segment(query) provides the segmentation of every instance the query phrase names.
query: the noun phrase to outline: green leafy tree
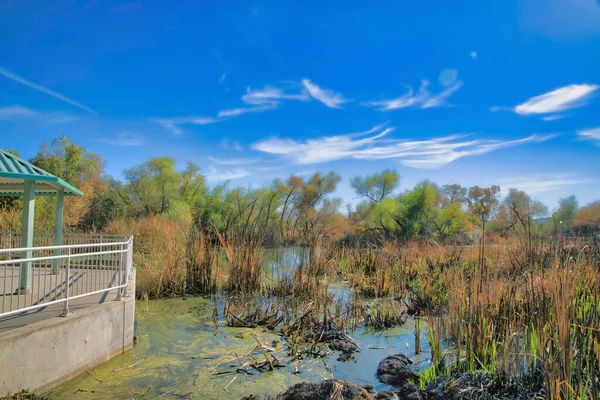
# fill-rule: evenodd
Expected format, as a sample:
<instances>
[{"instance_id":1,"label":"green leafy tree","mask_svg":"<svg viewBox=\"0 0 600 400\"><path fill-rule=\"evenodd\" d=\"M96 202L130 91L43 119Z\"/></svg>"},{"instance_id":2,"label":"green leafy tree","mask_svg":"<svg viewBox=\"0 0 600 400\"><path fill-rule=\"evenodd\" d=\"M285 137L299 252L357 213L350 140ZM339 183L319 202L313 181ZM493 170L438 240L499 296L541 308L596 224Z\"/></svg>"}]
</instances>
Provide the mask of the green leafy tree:
<instances>
[{"instance_id":1,"label":"green leafy tree","mask_svg":"<svg viewBox=\"0 0 600 400\"><path fill-rule=\"evenodd\" d=\"M579 208L577 199L575 195L572 195L565 198L561 198L559 201L559 206L557 210L552 214L553 229L555 233L559 230L565 232L570 230L573 224L573 221L577 212Z\"/></svg>"},{"instance_id":2,"label":"green leafy tree","mask_svg":"<svg viewBox=\"0 0 600 400\"><path fill-rule=\"evenodd\" d=\"M396 171L387 169L379 174L375 174L364 177L356 176L349 181L351 186L359 196L364 197L372 201L377 203L383 200L399 187L400 181L400 177Z\"/></svg>"}]
</instances>

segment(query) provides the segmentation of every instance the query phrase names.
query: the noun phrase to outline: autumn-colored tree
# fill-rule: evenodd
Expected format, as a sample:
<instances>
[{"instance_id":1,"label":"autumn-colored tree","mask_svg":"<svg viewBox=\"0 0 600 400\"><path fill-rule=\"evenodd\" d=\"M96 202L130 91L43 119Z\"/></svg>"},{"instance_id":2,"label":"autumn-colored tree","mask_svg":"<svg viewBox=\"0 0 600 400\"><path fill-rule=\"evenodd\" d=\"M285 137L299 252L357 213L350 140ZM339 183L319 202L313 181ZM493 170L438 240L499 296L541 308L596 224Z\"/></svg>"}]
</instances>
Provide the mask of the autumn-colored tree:
<instances>
[{"instance_id":1,"label":"autumn-colored tree","mask_svg":"<svg viewBox=\"0 0 600 400\"><path fill-rule=\"evenodd\" d=\"M468 193L468 189L458 184L451 184L442 186L441 191L442 197L443 195L443 200L448 202L451 204L457 203L462 206L462 205L466 204L467 200Z\"/></svg>"},{"instance_id":2,"label":"autumn-colored tree","mask_svg":"<svg viewBox=\"0 0 600 400\"><path fill-rule=\"evenodd\" d=\"M503 201L498 213L496 221L504 236L509 230L525 232L531 234L532 229L535 225L534 218L547 215L548 211L546 206L542 203L536 200L531 199L525 192L517 189L511 188Z\"/></svg>"},{"instance_id":3,"label":"autumn-colored tree","mask_svg":"<svg viewBox=\"0 0 600 400\"><path fill-rule=\"evenodd\" d=\"M65 201L63 222L65 229L74 229L79 226L79 222L87 211L93 199L103 195L107 188L106 182L101 177L104 165L102 158L97 154L73 142L67 136L61 136L52 142L50 147L44 144L36 156L30 160L31 163L63 179L84 192L85 196L67 197ZM53 198L43 198L36 202L36 229L42 231L52 231L54 223L55 202Z\"/></svg>"},{"instance_id":4,"label":"autumn-colored tree","mask_svg":"<svg viewBox=\"0 0 600 400\"><path fill-rule=\"evenodd\" d=\"M579 232L583 234L588 235L597 234L600 230L600 201L597 201L579 209L575 214L573 220L572 227Z\"/></svg>"}]
</instances>

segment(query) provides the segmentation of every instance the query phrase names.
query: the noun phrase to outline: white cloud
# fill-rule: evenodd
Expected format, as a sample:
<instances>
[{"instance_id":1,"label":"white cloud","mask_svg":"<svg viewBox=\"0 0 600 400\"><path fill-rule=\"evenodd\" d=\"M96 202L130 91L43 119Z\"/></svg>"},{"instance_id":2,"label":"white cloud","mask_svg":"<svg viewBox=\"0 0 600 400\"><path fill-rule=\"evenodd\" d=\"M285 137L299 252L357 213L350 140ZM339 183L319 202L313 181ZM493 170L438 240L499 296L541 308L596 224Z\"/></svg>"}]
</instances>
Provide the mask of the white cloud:
<instances>
[{"instance_id":1,"label":"white cloud","mask_svg":"<svg viewBox=\"0 0 600 400\"><path fill-rule=\"evenodd\" d=\"M437 168L463 157L483 154L493 151L530 142L541 142L549 139L554 136L543 136L533 135L521 139L506 141L483 139L464 139L469 135L451 135L438 138L423 140L402 140L387 137L395 129L381 125L365 132L324 137L302 141L287 139L273 138L261 141L253 145L254 149L265 153L285 156L297 164L314 164L349 158L369 160L397 159L404 165L416 168Z\"/></svg>"},{"instance_id":2,"label":"white cloud","mask_svg":"<svg viewBox=\"0 0 600 400\"><path fill-rule=\"evenodd\" d=\"M234 141L234 142L230 144L228 139L224 138L221 142L221 147L227 150L232 150L241 151L244 149L243 148L239 142L240 141Z\"/></svg>"},{"instance_id":3,"label":"white cloud","mask_svg":"<svg viewBox=\"0 0 600 400\"><path fill-rule=\"evenodd\" d=\"M345 98L339 93L326 89L322 88L308 79L303 79L302 83L312 98L313 98L321 102L327 106L331 108L341 108L341 104L348 102L349 100Z\"/></svg>"},{"instance_id":4,"label":"white cloud","mask_svg":"<svg viewBox=\"0 0 600 400\"><path fill-rule=\"evenodd\" d=\"M183 132L179 125L191 124L194 125L205 125L215 123L220 121L219 119L210 117L194 116L187 116L189 117L166 118L154 118L149 120L156 123L161 125L175 134L180 134Z\"/></svg>"},{"instance_id":5,"label":"white cloud","mask_svg":"<svg viewBox=\"0 0 600 400\"><path fill-rule=\"evenodd\" d=\"M250 159L248 158L241 158L221 159L210 156L209 159L211 161L221 165L242 165L253 164L258 162L262 159L259 157Z\"/></svg>"},{"instance_id":6,"label":"white cloud","mask_svg":"<svg viewBox=\"0 0 600 400\"><path fill-rule=\"evenodd\" d=\"M470 54L471 58L476 59L478 55L479 54L475 51L472 51Z\"/></svg>"},{"instance_id":7,"label":"white cloud","mask_svg":"<svg viewBox=\"0 0 600 400\"><path fill-rule=\"evenodd\" d=\"M60 112L42 112L18 105L13 105L5 107L0 107L0 120L13 121L29 119L33 118L40 122L51 124L68 122L79 119L78 117Z\"/></svg>"},{"instance_id":8,"label":"white cloud","mask_svg":"<svg viewBox=\"0 0 600 400\"><path fill-rule=\"evenodd\" d=\"M568 115L560 114L555 114L557 115L552 115L540 118L544 121L552 121L562 119L568 117Z\"/></svg>"},{"instance_id":9,"label":"white cloud","mask_svg":"<svg viewBox=\"0 0 600 400\"><path fill-rule=\"evenodd\" d=\"M99 115L95 111L86 106L71 99L59 93L39 85L33 82L27 80L15 74L10 71L0 67L0 74L7 78L47 94L60 100L84 110L95 115Z\"/></svg>"},{"instance_id":10,"label":"white cloud","mask_svg":"<svg viewBox=\"0 0 600 400\"><path fill-rule=\"evenodd\" d=\"M514 112L521 115L542 114L557 113L566 110L585 105L591 94L599 88L600 86L591 84L571 84L541 95L536 96L519 105L514 108Z\"/></svg>"},{"instance_id":11,"label":"white cloud","mask_svg":"<svg viewBox=\"0 0 600 400\"><path fill-rule=\"evenodd\" d=\"M222 118L225 117L232 117L247 113L262 112L274 109L278 106L274 105L265 105L263 106L251 107L239 108L229 109L223 110L218 113L218 117Z\"/></svg>"},{"instance_id":12,"label":"white cloud","mask_svg":"<svg viewBox=\"0 0 600 400\"><path fill-rule=\"evenodd\" d=\"M118 135L114 138L103 138L99 140L100 142L116 146L140 146L144 144L144 139L142 135L135 134L124 132Z\"/></svg>"},{"instance_id":13,"label":"white cloud","mask_svg":"<svg viewBox=\"0 0 600 400\"><path fill-rule=\"evenodd\" d=\"M34 117L40 115L40 112L18 105L9 106L0 108L0 120L4 120L11 121L16 119L23 118Z\"/></svg>"},{"instance_id":14,"label":"white cloud","mask_svg":"<svg viewBox=\"0 0 600 400\"><path fill-rule=\"evenodd\" d=\"M503 178L498 180L498 184L502 187L504 191L509 188L515 188L524 191L529 194L535 194L543 192L552 191L560 189L564 186L583 184L591 184L600 182L600 179L584 178L578 177L572 174L560 174L556 175L544 175L526 176Z\"/></svg>"},{"instance_id":15,"label":"white cloud","mask_svg":"<svg viewBox=\"0 0 600 400\"><path fill-rule=\"evenodd\" d=\"M383 111L393 110L410 107L415 107L424 109L429 108L445 106L445 101L460 88L464 84L460 81L456 81L437 94L431 94L428 89L430 85L429 81L423 80L421 83L418 93L414 93L412 88L408 86L408 92L403 96L393 99L367 102L366 105L377 107Z\"/></svg>"},{"instance_id":16,"label":"white cloud","mask_svg":"<svg viewBox=\"0 0 600 400\"><path fill-rule=\"evenodd\" d=\"M207 181L225 181L238 179L246 177L252 175L251 171L241 168L237 168L233 170L225 171L217 171L213 166L209 167L210 171L204 175Z\"/></svg>"},{"instance_id":17,"label":"white cloud","mask_svg":"<svg viewBox=\"0 0 600 400\"><path fill-rule=\"evenodd\" d=\"M285 92L281 89L267 86L259 90L253 90L249 87L241 99L248 107L235 108L223 110L218 113L218 117L232 117L247 113L252 113L268 111L278 108L283 100L307 101L309 97L303 93L295 93L291 94Z\"/></svg>"},{"instance_id":18,"label":"white cloud","mask_svg":"<svg viewBox=\"0 0 600 400\"><path fill-rule=\"evenodd\" d=\"M598 128L594 128L582 130L578 131L577 133L580 138L584 140L593 140L597 142L596 144L600 145L600 127L596 127Z\"/></svg>"}]
</instances>

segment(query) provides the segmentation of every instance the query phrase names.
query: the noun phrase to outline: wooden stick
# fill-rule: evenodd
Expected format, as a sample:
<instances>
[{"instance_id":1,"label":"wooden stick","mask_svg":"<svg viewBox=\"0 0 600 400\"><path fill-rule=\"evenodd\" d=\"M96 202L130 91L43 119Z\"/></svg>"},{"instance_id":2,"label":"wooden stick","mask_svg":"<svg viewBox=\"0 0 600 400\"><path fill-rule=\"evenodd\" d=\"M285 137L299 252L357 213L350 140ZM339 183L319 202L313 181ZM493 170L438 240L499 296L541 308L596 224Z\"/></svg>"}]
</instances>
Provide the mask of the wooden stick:
<instances>
[{"instance_id":1,"label":"wooden stick","mask_svg":"<svg viewBox=\"0 0 600 400\"><path fill-rule=\"evenodd\" d=\"M227 388L236 380L237 376L237 374L229 383L225 388L222 389L226 392L226 393L231 394L228 390L227 392Z\"/></svg>"}]
</instances>

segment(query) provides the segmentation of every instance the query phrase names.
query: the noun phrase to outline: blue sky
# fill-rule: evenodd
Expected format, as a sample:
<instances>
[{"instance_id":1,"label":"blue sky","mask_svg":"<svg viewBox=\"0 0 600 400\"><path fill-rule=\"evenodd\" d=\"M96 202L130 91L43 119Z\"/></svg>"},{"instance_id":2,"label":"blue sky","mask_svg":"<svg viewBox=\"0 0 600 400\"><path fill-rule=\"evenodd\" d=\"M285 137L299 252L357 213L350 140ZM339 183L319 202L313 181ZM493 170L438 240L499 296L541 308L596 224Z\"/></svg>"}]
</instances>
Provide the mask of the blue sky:
<instances>
[{"instance_id":1,"label":"blue sky","mask_svg":"<svg viewBox=\"0 0 600 400\"><path fill-rule=\"evenodd\" d=\"M455 1L451 2L355 1L334 2L228 1L26 1L0 2L0 147L18 149L25 159L34 156L40 145L62 134L104 156L107 172L120 179L123 170L158 155L175 156L182 167L188 159L199 165L211 184L229 180L232 185L262 185L277 177L334 170L344 177L337 193L348 203L357 202L348 184L349 178L395 167L402 178L401 191L428 177L439 184L492 185L521 188L553 209L560 197L576 194L582 205L600 198L600 3L595 0Z\"/></svg>"}]
</instances>

